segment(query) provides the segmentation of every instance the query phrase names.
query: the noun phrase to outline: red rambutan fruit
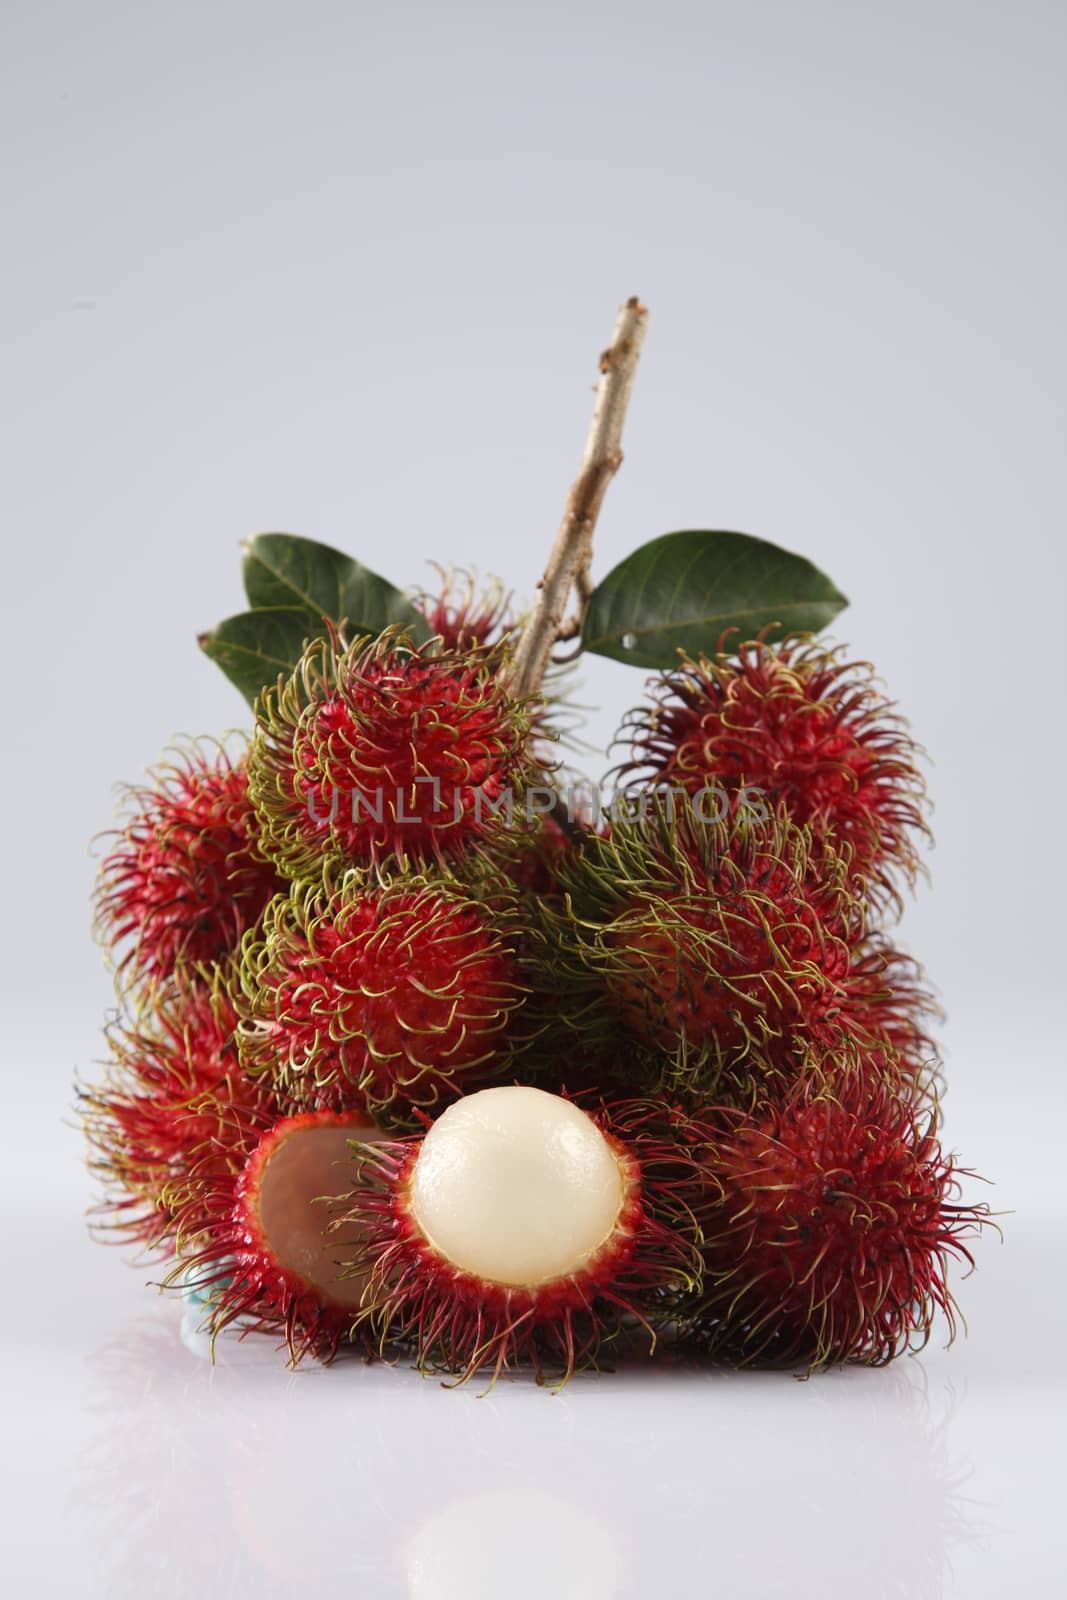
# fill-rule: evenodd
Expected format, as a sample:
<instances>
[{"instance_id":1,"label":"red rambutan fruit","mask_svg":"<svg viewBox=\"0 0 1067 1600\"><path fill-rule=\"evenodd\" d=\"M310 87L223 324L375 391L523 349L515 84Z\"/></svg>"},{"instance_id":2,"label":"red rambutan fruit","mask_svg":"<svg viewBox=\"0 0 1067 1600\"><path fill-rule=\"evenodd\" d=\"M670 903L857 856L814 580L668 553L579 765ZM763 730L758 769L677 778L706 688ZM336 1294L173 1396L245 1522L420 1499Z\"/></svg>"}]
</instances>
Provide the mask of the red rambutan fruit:
<instances>
[{"instance_id":1,"label":"red rambutan fruit","mask_svg":"<svg viewBox=\"0 0 1067 1600\"><path fill-rule=\"evenodd\" d=\"M290 878L315 878L327 862L342 866L375 864L393 855L402 861L454 858L498 836L514 813L515 799L527 779L532 716L529 707L510 698L501 683L499 651L480 646L461 651L442 650L437 643L419 648L393 629L374 639L360 638L344 649L334 636L311 643L290 680L261 695L250 763L250 792L260 820L264 849Z\"/></svg>"},{"instance_id":2,"label":"red rambutan fruit","mask_svg":"<svg viewBox=\"0 0 1067 1600\"><path fill-rule=\"evenodd\" d=\"M226 984L183 969L166 985L153 990L149 1003L136 1021L118 1020L106 1032L113 1056L103 1083L79 1091L81 1114L91 1149L90 1167L103 1183L107 1197L97 1210L108 1219L102 1226L119 1242L136 1242L152 1250L173 1242L178 1229L174 1192L195 1168L211 1178L230 1169L235 1144L238 1167L244 1158L238 1130L250 1118L275 1115L269 1085L252 1083L240 1068L234 1038L236 1012Z\"/></svg>"},{"instance_id":3,"label":"red rambutan fruit","mask_svg":"<svg viewBox=\"0 0 1067 1600\"><path fill-rule=\"evenodd\" d=\"M511 631L514 626L509 595L500 580L491 579L479 594L473 574L438 568L439 588L435 593L421 592L414 597L414 604L426 619L434 633L449 651L463 652L477 646L499 644Z\"/></svg>"},{"instance_id":4,"label":"red rambutan fruit","mask_svg":"<svg viewBox=\"0 0 1067 1600\"><path fill-rule=\"evenodd\" d=\"M302 1106L402 1114L449 1099L506 1066L510 1054L512 1016L522 999L509 906L504 897L478 899L453 881L411 875L369 883L354 873L316 887L298 886L271 906L260 934L246 941L243 964L244 1016L239 1032L241 1058L249 1072L270 1075L280 1091Z\"/></svg>"},{"instance_id":5,"label":"red rambutan fruit","mask_svg":"<svg viewBox=\"0 0 1067 1600\"><path fill-rule=\"evenodd\" d=\"M734 1363L816 1367L848 1361L882 1365L904 1349L925 1345L940 1312L954 1332L954 1303L946 1278L952 1257L974 1265L967 1243L980 1229L989 1208L959 1203L961 1172L935 1138L935 1114L918 1110L888 1082L876 1082L859 1070L831 1083L810 1079L781 1105L766 1104L750 1112L718 1111L720 1130L710 1141L707 1159L708 1191L717 1196L703 1220L706 1277L697 1324L712 1350Z\"/></svg>"},{"instance_id":6,"label":"red rambutan fruit","mask_svg":"<svg viewBox=\"0 0 1067 1600\"><path fill-rule=\"evenodd\" d=\"M344 1263L357 1250L361 1237L358 1227L342 1218L342 1200L355 1181L350 1140L367 1144L383 1135L360 1111L337 1114L322 1110L283 1118L262 1128L239 1174L221 1182L202 1171L187 1188L183 1220L196 1222L185 1234L182 1262L170 1281L187 1292L192 1286L207 1302L206 1326L214 1338L230 1326L283 1336L294 1364L308 1353L329 1360L354 1325L366 1278L349 1274Z\"/></svg>"},{"instance_id":7,"label":"red rambutan fruit","mask_svg":"<svg viewBox=\"0 0 1067 1600\"><path fill-rule=\"evenodd\" d=\"M567 826L550 813L543 813L530 828L517 829L513 840L514 852L511 875L519 890L539 900L561 895L563 891L558 871L588 830L578 822Z\"/></svg>"},{"instance_id":8,"label":"red rambutan fruit","mask_svg":"<svg viewBox=\"0 0 1067 1600\"><path fill-rule=\"evenodd\" d=\"M773 1043L787 1050L812 1027L829 1020L840 1005L849 963L847 932L853 916L841 866L826 856L818 876L811 872L807 834L779 818L753 825L736 816L725 823L704 823L683 809L673 816L658 807L642 818L617 820L607 836L591 837L575 862L565 868L566 907L543 907L536 968L544 967L539 986L549 988L549 973L569 996L564 1018L579 1031L602 1036L622 1026L642 1047L663 1057L683 1045L692 1068L713 1060L726 1070Z\"/></svg>"},{"instance_id":9,"label":"red rambutan fruit","mask_svg":"<svg viewBox=\"0 0 1067 1600\"><path fill-rule=\"evenodd\" d=\"M528 1360L541 1378L547 1365L566 1379L576 1367L594 1363L600 1346L632 1318L651 1331L697 1283L696 1229L689 1201L700 1193L698 1168L684 1149L663 1136L655 1108L636 1104L593 1116L566 1099L526 1086L501 1086L463 1097L446 1110L423 1137L377 1144L361 1154L360 1181L349 1197L347 1216L364 1234L356 1263L368 1276L360 1319L383 1349L392 1343L414 1343L420 1366L468 1378L483 1368L495 1375Z\"/></svg>"},{"instance_id":10,"label":"red rambutan fruit","mask_svg":"<svg viewBox=\"0 0 1067 1600\"><path fill-rule=\"evenodd\" d=\"M280 883L276 872L258 848L258 827L248 796L248 777L243 758L235 762L224 748L201 742L175 751L171 760L151 771L149 784L129 790L130 813L101 867L96 896L96 926L101 940L115 952L119 973L149 982L167 979L180 964L207 964L220 961L235 950L245 930L255 925Z\"/></svg>"},{"instance_id":11,"label":"red rambutan fruit","mask_svg":"<svg viewBox=\"0 0 1067 1600\"><path fill-rule=\"evenodd\" d=\"M876 899L899 900L895 879L913 880L919 867L913 836L925 830L925 786L917 765L918 751L903 722L879 690L870 666L842 661L842 652L800 637L772 646L760 640L684 665L662 677L657 702L633 712L623 727L633 753L625 769L647 783L696 795L710 787L734 798L742 788L758 789L769 807L783 806L792 820L811 829L816 845L826 838Z\"/></svg>"}]
</instances>

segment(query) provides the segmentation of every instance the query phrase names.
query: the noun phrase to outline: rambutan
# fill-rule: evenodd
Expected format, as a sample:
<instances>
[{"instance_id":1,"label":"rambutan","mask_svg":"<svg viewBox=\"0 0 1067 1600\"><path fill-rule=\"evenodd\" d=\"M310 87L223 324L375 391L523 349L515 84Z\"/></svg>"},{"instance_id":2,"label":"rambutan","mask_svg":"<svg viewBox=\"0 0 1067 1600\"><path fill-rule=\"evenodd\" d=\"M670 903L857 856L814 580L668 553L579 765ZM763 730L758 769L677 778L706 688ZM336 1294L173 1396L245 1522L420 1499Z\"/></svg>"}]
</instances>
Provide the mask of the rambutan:
<instances>
[{"instance_id":1,"label":"rambutan","mask_svg":"<svg viewBox=\"0 0 1067 1600\"><path fill-rule=\"evenodd\" d=\"M246 941L243 963L244 1017L238 1034L242 1061L251 1074L269 1074L280 1090L305 1107L356 1108L396 1116L449 1099L506 1067L510 1052L512 1017L523 998L514 950L513 916L505 893L478 898L455 881L409 874L372 883L352 872L318 886L296 886L269 909L261 934Z\"/></svg>"},{"instance_id":2,"label":"rambutan","mask_svg":"<svg viewBox=\"0 0 1067 1600\"><path fill-rule=\"evenodd\" d=\"M234 1038L237 1017L230 988L218 971L212 981L183 967L167 985L156 988L137 1021L116 1020L106 1032L112 1055L103 1083L80 1090L80 1110L91 1148L91 1168L104 1185L105 1199L97 1211L108 1220L101 1225L114 1239L155 1249L172 1243L178 1230L176 1190L196 1167L202 1176L214 1178L231 1168L233 1147L238 1147L237 1166L245 1159L238 1131L249 1119L260 1123L276 1114L269 1085L252 1083L240 1068Z\"/></svg>"},{"instance_id":3,"label":"rambutan","mask_svg":"<svg viewBox=\"0 0 1067 1600\"><path fill-rule=\"evenodd\" d=\"M114 953L120 975L152 983L169 977L182 962L191 965L219 962L235 950L245 929L253 927L280 884L276 872L259 850L257 822L248 797L248 776L243 757L235 761L224 747L201 742L173 751L171 759L149 772L149 784L128 790L129 815L101 867L96 895L96 926L101 939Z\"/></svg>"},{"instance_id":4,"label":"rambutan","mask_svg":"<svg viewBox=\"0 0 1067 1600\"><path fill-rule=\"evenodd\" d=\"M706 1171L713 1202L704 1222L706 1278L696 1325L711 1350L734 1363L816 1367L848 1361L882 1365L902 1350L926 1344L939 1312L954 1331L954 1303L946 1278L951 1258L972 1263L967 1241L979 1231L989 1208L959 1203L961 1171L935 1139L935 1114L919 1111L890 1084L858 1071L826 1081L810 1077L782 1104L765 1104L752 1111L719 1110L720 1131L709 1141Z\"/></svg>"},{"instance_id":5,"label":"rambutan","mask_svg":"<svg viewBox=\"0 0 1067 1600\"><path fill-rule=\"evenodd\" d=\"M214 1337L233 1324L247 1331L269 1332L284 1337L294 1364L308 1353L328 1360L350 1331L360 1304L366 1279L348 1273L344 1263L360 1246L360 1229L342 1218L342 1201L355 1179L349 1141L371 1142L382 1134L362 1113L318 1111L283 1118L263 1127L238 1176L226 1180L200 1168L185 1191L182 1263L170 1280L187 1292L192 1285L207 1300L206 1326Z\"/></svg>"},{"instance_id":6,"label":"rambutan","mask_svg":"<svg viewBox=\"0 0 1067 1600\"><path fill-rule=\"evenodd\" d=\"M423 591L414 596L414 603L447 650L461 653L474 647L499 644L514 628L510 597L500 580L490 579L483 591L479 593L473 574L438 567L439 586L435 593Z\"/></svg>"},{"instance_id":7,"label":"rambutan","mask_svg":"<svg viewBox=\"0 0 1067 1600\"><path fill-rule=\"evenodd\" d=\"M546 989L550 972L567 997L564 1022L593 1038L618 1036L619 1027L662 1061L683 1046L691 1069L711 1062L717 1071L741 1070L753 1051L786 1051L813 1026L828 1022L840 1006L849 965L848 930L855 917L842 866L827 855L817 876L811 872L808 835L779 817L755 825L738 816L721 823L704 823L686 808L674 813L657 805L643 817L618 819L607 835L593 836L563 874L569 897L562 910L550 904L542 908L540 945L533 965Z\"/></svg>"},{"instance_id":8,"label":"rambutan","mask_svg":"<svg viewBox=\"0 0 1067 1600\"><path fill-rule=\"evenodd\" d=\"M633 751L624 769L644 783L683 791L692 797L712 788L736 801L742 791L755 789L771 808L782 805L792 820L809 828L816 845L826 839L877 899L899 900L897 879L912 882L919 867L914 835L925 830L925 786L917 765L918 751L904 723L880 691L869 665L844 662L841 652L800 636L772 646L760 640L683 665L661 677L657 701L630 714L623 732Z\"/></svg>"},{"instance_id":9,"label":"rambutan","mask_svg":"<svg viewBox=\"0 0 1067 1600\"><path fill-rule=\"evenodd\" d=\"M545 812L528 828L516 829L513 838L511 874L518 888L539 900L559 895L563 892L559 870L572 851L576 850L588 830L581 824L566 825L552 814Z\"/></svg>"},{"instance_id":10,"label":"rambutan","mask_svg":"<svg viewBox=\"0 0 1067 1600\"><path fill-rule=\"evenodd\" d=\"M355 1266L368 1274L360 1319L382 1347L413 1342L420 1366L468 1378L481 1368L500 1373L528 1359L541 1378L547 1365L566 1379L576 1367L595 1362L600 1346L632 1318L651 1331L696 1286L697 1272L696 1225L689 1202L701 1192L698 1169L684 1148L664 1138L656 1108L634 1104L592 1116L571 1101L530 1087L501 1086L463 1097L446 1110L423 1137L377 1144L364 1151L345 1217L364 1233Z\"/></svg>"},{"instance_id":11,"label":"rambutan","mask_svg":"<svg viewBox=\"0 0 1067 1600\"><path fill-rule=\"evenodd\" d=\"M334 636L311 643L291 678L261 695L250 763L250 792L261 823L263 849L292 878L319 877L326 862L342 866L375 864L389 857L426 862L459 856L501 834L514 812L515 796L528 777L532 710L508 696L500 680L500 652L484 645L449 651L435 643L419 648L394 629L374 639L359 638L346 648Z\"/></svg>"}]
</instances>

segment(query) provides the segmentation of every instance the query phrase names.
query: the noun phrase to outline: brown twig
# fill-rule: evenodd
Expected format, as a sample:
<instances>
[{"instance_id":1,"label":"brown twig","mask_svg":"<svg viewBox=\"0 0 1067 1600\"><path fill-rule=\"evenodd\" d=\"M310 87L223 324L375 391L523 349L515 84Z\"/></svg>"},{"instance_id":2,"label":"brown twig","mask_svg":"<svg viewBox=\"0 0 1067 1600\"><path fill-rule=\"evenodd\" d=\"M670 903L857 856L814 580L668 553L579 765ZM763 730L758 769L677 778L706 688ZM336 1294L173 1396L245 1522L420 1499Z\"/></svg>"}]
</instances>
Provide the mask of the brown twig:
<instances>
[{"instance_id":1,"label":"brown twig","mask_svg":"<svg viewBox=\"0 0 1067 1600\"><path fill-rule=\"evenodd\" d=\"M576 637L592 587L589 575L594 528L607 487L622 462L621 437L647 321L647 310L635 295L621 308L611 343L600 359L600 380L583 462L567 498L563 519L511 666L509 685L513 693L522 696L538 693L556 641ZM578 608L575 617L564 619L572 589L577 592Z\"/></svg>"}]
</instances>

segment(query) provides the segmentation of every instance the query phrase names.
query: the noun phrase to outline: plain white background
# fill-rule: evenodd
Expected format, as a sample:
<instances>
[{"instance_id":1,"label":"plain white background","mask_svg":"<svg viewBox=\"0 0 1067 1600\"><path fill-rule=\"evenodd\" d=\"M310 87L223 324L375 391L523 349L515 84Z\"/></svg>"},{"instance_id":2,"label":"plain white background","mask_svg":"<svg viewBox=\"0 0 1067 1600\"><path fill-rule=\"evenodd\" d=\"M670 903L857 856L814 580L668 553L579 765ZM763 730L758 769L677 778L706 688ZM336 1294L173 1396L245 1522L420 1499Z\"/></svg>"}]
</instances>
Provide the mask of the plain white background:
<instances>
[{"instance_id":1,"label":"plain white background","mask_svg":"<svg viewBox=\"0 0 1067 1600\"><path fill-rule=\"evenodd\" d=\"M1052 3L536 5L9 3L2 11L4 598L4 748L5 1224L6 1535L0 1568L25 1594L301 1595L345 1583L364 1596L882 1595L1045 1596L1066 1576L1056 1481L1065 1386L1052 1361L1063 1322L1062 794L1061 621L1064 578L1064 12ZM89 838L111 820L113 782L137 777L175 732L217 732L244 720L243 702L195 648L195 632L240 607L238 539L278 528L340 544L402 584L427 582L430 560L473 564L530 593L584 439L596 362L621 298L638 291L653 312L619 475L598 532L598 574L642 540L680 526L738 527L808 554L853 598L837 632L877 665L935 759L934 885L909 912L902 937L926 962L948 1008L948 1140L997 1183L992 1203L1013 1211L960 1292L971 1336L882 1373L843 1373L815 1383L681 1371L580 1381L558 1400L518 1383L480 1401L404 1374L345 1369L289 1376L270 1350L228 1347L214 1372L136 1270L85 1241L87 1182L69 1115L73 1072L91 1073L110 989L88 936ZM582 674L595 743L605 744L642 675L591 660Z\"/></svg>"}]
</instances>

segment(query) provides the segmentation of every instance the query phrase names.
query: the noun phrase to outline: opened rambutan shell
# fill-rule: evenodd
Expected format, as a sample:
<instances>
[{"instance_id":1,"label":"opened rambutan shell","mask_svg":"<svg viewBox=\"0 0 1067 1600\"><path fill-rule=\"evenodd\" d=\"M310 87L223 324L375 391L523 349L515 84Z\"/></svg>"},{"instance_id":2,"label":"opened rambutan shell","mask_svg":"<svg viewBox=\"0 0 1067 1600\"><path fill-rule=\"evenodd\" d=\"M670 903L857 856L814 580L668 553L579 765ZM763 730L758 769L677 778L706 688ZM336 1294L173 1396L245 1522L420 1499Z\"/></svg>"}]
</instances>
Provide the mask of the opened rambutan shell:
<instances>
[{"instance_id":1,"label":"opened rambutan shell","mask_svg":"<svg viewBox=\"0 0 1067 1600\"><path fill-rule=\"evenodd\" d=\"M703 1217L706 1271L702 1302L694 1324L707 1348L729 1362L815 1368L848 1361L879 1365L928 1341L939 1312L954 1330L954 1303L947 1280L953 1257L973 1265L969 1246L989 1209L959 1202L961 1171L937 1142L932 1113L920 1111L890 1083L855 1075L835 1081L807 1080L783 1105L768 1104L750 1112L721 1109L703 1114L720 1125L709 1141L706 1166L711 1207Z\"/></svg>"},{"instance_id":2,"label":"opened rambutan shell","mask_svg":"<svg viewBox=\"0 0 1067 1600\"><path fill-rule=\"evenodd\" d=\"M699 1171L687 1152L664 1137L649 1108L635 1105L591 1116L569 1100L528 1087L502 1086L462 1098L446 1110L424 1137L374 1145L362 1154L360 1182L350 1196L347 1216L363 1229L365 1242L356 1260L368 1274L361 1317L381 1346L413 1343L420 1366L466 1379L484 1368L495 1374L524 1362L567 1378L576 1367L595 1362L599 1348L633 1318L651 1331L696 1284L696 1229L688 1201L700 1192Z\"/></svg>"},{"instance_id":3,"label":"opened rambutan shell","mask_svg":"<svg viewBox=\"0 0 1067 1600\"><path fill-rule=\"evenodd\" d=\"M363 1294L364 1279L349 1273L344 1263L358 1248L361 1235L353 1223L342 1219L340 1198L351 1186L354 1173L349 1145L355 1139L364 1144L382 1135L363 1113L319 1111L278 1119L262 1129L237 1178L210 1188L210 1201L200 1209L211 1218L209 1225L187 1239L180 1270L170 1280L187 1292L192 1285L208 1303L206 1325L214 1337L236 1323L242 1332L257 1331L283 1336L294 1363L307 1353L327 1360L348 1336Z\"/></svg>"},{"instance_id":4,"label":"opened rambutan shell","mask_svg":"<svg viewBox=\"0 0 1067 1600\"><path fill-rule=\"evenodd\" d=\"M842 652L800 637L773 646L759 640L684 665L662 677L656 702L633 713L623 728L633 753L625 769L636 781L698 795L710 787L736 798L743 791L757 789L769 807L783 806L794 821L809 828L817 844L826 839L849 864L849 871L876 899L897 901L899 881L912 882L919 866L914 837L925 830L925 786L918 768L918 749L866 664L844 662Z\"/></svg>"},{"instance_id":5,"label":"opened rambutan shell","mask_svg":"<svg viewBox=\"0 0 1067 1600\"><path fill-rule=\"evenodd\" d=\"M512 1043L513 1015L523 999L514 952L514 918L506 902L476 899L458 883L412 875L372 882L351 874L312 889L295 886L291 895L273 903L259 938L248 941L244 954L245 1013L239 1034L242 1062L253 1075L267 1073L284 1093L303 1106L403 1114L451 1098L506 1067Z\"/></svg>"},{"instance_id":6,"label":"opened rambutan shell","mask_svg":"<svg viewBox=\"0 0 1067 1600\"><path fill-rule=\"evenodd\" d=\"M344 649L334 636L311 643L290 680L261 696L250 764L250 791L262 828L263 847L288 877L316 878L325 864L366 866L393 857L424 862L458 857L504 831L527 776L532 716L528 707L509 698L501 682L499 652L484 647L447 651L435 643L419 648L393 629L376 639L360 638Z\"/></svg>"},{"instance_id":7,"label":"opened rambutan shell","mask_svg":"<svg viewBox=\"0 0 1067 1600\"><path fill-rule=\"evenodd\" d=\"M235 762L224 747L201 742L173 752L171 760L152 770L149 784L128 790L129 814L101 866L95 904L97 933L114 957L121 979L149 983L168 979L180 965L194 966L219 962L235 951L244 931L255 925L279 885L278 875L259 849L259 831L248 795L248 777L243 758Z\"/></svg>"}]
</instances>

